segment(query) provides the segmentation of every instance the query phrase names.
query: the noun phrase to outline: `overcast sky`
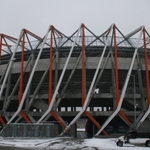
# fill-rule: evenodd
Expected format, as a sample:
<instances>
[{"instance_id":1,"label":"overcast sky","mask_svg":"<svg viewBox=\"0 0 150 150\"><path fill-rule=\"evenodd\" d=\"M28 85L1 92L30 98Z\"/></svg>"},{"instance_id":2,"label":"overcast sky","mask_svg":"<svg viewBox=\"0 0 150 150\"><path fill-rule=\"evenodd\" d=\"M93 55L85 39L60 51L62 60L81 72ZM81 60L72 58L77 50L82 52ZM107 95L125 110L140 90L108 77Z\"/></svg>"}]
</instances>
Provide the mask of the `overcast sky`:
<instances>
[{"instance_id":1,"label":"overcast sky","mask_svg":"<svg viewBox=\"0 0 150 150\"><path fill-rule=\"evenodd\" d=\"M2 33L18 38L22 28L25 28L42 37L46 34L49 25L53 25L59 30L65 34L70 35L78 28L81 23L83 23L92 31L97 35L99 35L105 31L113 23L117 24L116 25L125 35L142 25L145 25L146 29L150 32L150 0L0 0L1 4L0 13L0 33Z\"/></svg>"}]
</instances>

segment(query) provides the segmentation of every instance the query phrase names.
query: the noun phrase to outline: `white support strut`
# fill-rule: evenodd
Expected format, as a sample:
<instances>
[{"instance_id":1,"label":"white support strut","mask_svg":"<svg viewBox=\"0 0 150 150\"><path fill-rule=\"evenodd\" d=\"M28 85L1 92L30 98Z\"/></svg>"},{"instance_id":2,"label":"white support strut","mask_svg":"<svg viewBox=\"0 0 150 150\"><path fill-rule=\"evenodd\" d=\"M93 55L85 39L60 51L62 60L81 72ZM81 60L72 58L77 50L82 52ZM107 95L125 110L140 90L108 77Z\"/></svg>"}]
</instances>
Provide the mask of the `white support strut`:
<instances>
[{"instance_id":1,"label":"white support strut","mask_svg":"<svg viewBox=\"0 0 150 150\"><path fill-rule=\"evenodd\" d=\"M145 113L144 115L139 122L136 127L137 128L143 123L150 113L150 105L149 103L148 109ZM149 93L148 92L148 94L149 94ZM147 100L148 102L148 99Z\"/></svg>"},{"instance_id":2,"label":"white support strut","mask_svg":"<svg viewBox=\"0 0 150 150\"><path fill-rule=\"evenodd\" d=\"M41 122L49 113L51 111L55 101L59 88L61 83L66 70L68 64L72 53L73 52L76 41L81 27L81 24L76 35L76 37L74 41L68 56L66 61L62 72L57 85L53 95L52 100L47 110L37 122L37 124Z\"/></svg>"},{"instance_id":3,"label":"white support strut","mask_svg":"<svg viewBox=\"0 0 150 150\"><path fill-rule=\"evenodd\" d=\"M148 109L146 112L137 125L137 129L139 127L148 116L150 113L150 105Z\"/></svg>"},{"instance_id":4,"label":"white support strut","mask_svg":"<svg viewBox=\"0 0 150 150\"><path fill-rule=\"evenodd\" d=\"M136 48L134 52L134 53L131 63L129 70L126 77L125 83L123 87L123 88L119 102L119 103L116 110L114 112L105 122L102 126L100 130L96 133L96 135L97 137L110 122L110 120L111 122L113 118L117 115L121 108L125 94L127 87L131 74L131 73L135 59L137 54L138 48ZM142 27L141 32L138 39L138 43L137 46L139 44L142 34L142 29L143 29Z\"/></svg>"},{"instance_id":5,"label":"white support strut","mask_svg":"<svg viewBox=\"0 0 150 150\"><path fill-rule=\"evenodd\" d=\"M22 37L23 31L23 29L21 32L18 40L14 51L12 57L11 56L10 60L6 73L1 87L0 94L0 100L2 95L7 79L11 68L11 67L15 58L14 59L15 55L15 54L17 50L17 48L19 44Z\"/></svg>"},{"instance_id":6,"label":"white support strut","mask_svg":"<svg viewBox=\"0 0 150 150\"><path fill-rule=\"evenodd\" d=\"M38 63L40 57L45 43L49 32L50 31L50 27L49 27L45 37L42 44L41 48L39 52L36 60L34 65L30 76L26 87L24 93L20 104L16 112L15 113L7 123L8 124L10 124L13 120L19 113L21 110L23 105L28 91L33 77L34 73Z\"/></svg>"},{"instance_id":7,"label":"white support strut","mask_svg":"<svg viewBox=\"0 0 150 150\"><path fill-rule=\"evenodd\" d=\"M89 98L91 94L95 81L98 74L99 70L100 67L105 53L108 43L109 40L108 37L104 48L100 59L95 73L93 79L89 90L87 96L85 100L85 102L81 110L77 115L70 123L66 128L62 134L66 132L70 127L70 126L74 124L84 112L86 109L89 102ZM112 24L109 34L110 34L113 28L113 26Z\"/></svg>"}]
</instances>

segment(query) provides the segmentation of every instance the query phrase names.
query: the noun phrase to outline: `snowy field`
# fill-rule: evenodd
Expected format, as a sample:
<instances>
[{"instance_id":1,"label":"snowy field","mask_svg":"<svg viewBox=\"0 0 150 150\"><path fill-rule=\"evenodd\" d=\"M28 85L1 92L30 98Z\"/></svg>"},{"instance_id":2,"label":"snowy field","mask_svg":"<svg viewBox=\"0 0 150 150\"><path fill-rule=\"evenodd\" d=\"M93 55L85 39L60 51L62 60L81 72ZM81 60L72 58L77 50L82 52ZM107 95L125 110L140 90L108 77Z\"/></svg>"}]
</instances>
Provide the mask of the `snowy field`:
<instances>
[{"instance_id":1,"label":"snowy field","mask_svg":"<svg viewBox=\"0 0 150 150\"><path fill-rule=\"evenodd\" d=\"M21 148L20 150L28 149L37 150L78 150L130 150L150 150L150 148L146 147L143 145L124 144L124 146L122 147L118 147L115 142L116 139L114 138L97 138L85 139L81 139L66 137L60 137L48 139L25 139L8 138L4 138L0 137L0 150L8 150L10 146L10 149L14 149ZM2 145L3 147L3 148L1 147Z\"/></svg>"}]
</instances>

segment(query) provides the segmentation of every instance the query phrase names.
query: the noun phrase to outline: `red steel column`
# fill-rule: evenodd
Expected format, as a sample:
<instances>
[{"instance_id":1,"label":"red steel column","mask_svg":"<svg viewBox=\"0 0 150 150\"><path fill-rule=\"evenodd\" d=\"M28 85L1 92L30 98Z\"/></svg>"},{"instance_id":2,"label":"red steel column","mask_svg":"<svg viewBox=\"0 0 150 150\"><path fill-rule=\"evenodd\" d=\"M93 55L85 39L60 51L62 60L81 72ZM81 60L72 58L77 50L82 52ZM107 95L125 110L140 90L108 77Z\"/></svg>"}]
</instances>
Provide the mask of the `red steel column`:
<instances>
[{"instance_id":1,"label":"red steel column","mask_svg":"<svg viewBox=\"0 0 150 150\"><path fill-rule=\"evenodd\" d=\"M144 48L144 52L145 60L144 58L145 62L145 68L146 80L146 84L147 98L147 106L149 109L150 105L150 83L149 76L148 63L147 49L146 44L146 40L145 27L143 30L143 36Z\"/></svg>"},{"instance_id":2,"label":"red steel column","mask_svg":"<svg viewBox=\"0 0 150 150\"><path fill-rule=\"evenodd\" d=\"M116 35L116 27L114 24L113 28L114 38L114 55L115 61L114 59L115 65L115 79L116 85L115 83L116 87L116 108L118 106L119 100L120 99L119 94L119 83L118 79L119 81L118 74L118 67L117 54L117 48Z\"/></svg>"},{"instance_id":3,"label":"red steel column","mask_svg":"<svg viewBox=\"0 0 150 150\"><path fill-rule=\"evenodd\" d=\"M64 130L66 127L63 123L55 113L54 111L50 111L51 115L56 119L54 120L57 120L59 124L63 127ZM69 131L68 132L69 134Z\"/></svg>"},{"instance_id":4,"label":"red steel column","mask_svg":"<svg viewBox=\"0 0 150 150\"><path fill-rule=\"evenodd\" d=\"M5 124L5 123L2 117L0 115L0 121L4 126Z\"/></svg>"},{"instance_id":5,"label":"red steel column","mask_svg":"<svg viewBox=\"0 0 150 150\"><path fill-rule=\"evenodd\" d=\"M23 32L22 46L21 60L20 74L20 84L19 97L19 104L20 104L22 97L23 93L22 95L23 91L23 85L24 71L24 53L25 39L25 29Z\"/></svg>"},{"instance_id":6,"label":"red steel column","mask_svg":"<svg viewBox=\"0 0 150 150\"><path fill-rule=\"evenodd\" d=\"M51 32L50 37L50 60L49 64L50 62L49 66L50 64L49 75L49 91L48 95L49 95L48 101L48 105L50 105L52 98L52 92L53 94L52 89L52 78L53 76L52 71L53 67L52 69L53 61L53 38L54 30L54 26L51 26L51 30L50 28ZM50 111L51 114L61 126L65 129L67 127L65 125L55 113L54 111Z\"/></svg>"},{"instance_id":7,"label":"red steel column","mask_svg":"<svg viewBox=\"0 0 150 150\"><path fill-rule=\"evenodd\" d=\"M24 71L24 54L25 40L25 35L26 31L24 30L23 29L23 33L22 37L23 35L22 46L21 60L20 75L20 81L19 96L19 106L20 104L22 99L23 91L23 85ZM31 123L27 116L26 116L22 110L21 109L20 113L24 119L25 119L27 123Z\"/></svg>"},{"instance_id":8,"label":"red steel column","mask_svg":"<svg viewBox=\"0 0 150 150\"><path fill-rule=\"evenodd\" d=\"M53 49L53 36L54 28L55 27L51 26L51 30L50 39L50 62L49 66L50 64L49 75L49 94L48 105L50 105L52 98L52 67L53 59L52 61Z\"/></svg>"},{"instance_id":9,"label":"red steel column","mask_svg":"<svg viewBox=\"0 0 150 150\"><path fill-rule=\"evenodd\" d=\"M129 126L131 123L127 117L126 117L122 111L119 111L119 113L124 120Z\"/></svg>"},{"instance_id":10,"label":"red steel column","mask_svg":"<svg viewBox=\"0 0 150 150\"><path fill-rule=\"evenodd\" d=\"M86 88L85 81L86 77L85 72L85 36L84 29L84 25L83 23L81 27L82 31L82 106L83 106L85 101L86 95L85 86ZM101 127L95 119L85 110L84 113L95 125L95 127L96 125L99 130ZM104 135L108 135L107 134L104 130L102 131Z\"/></svg>"},{"instance_id":11,"label":"red steel column","mask_svg":"<svg viewBox=\"0 0 150 150\"><path fill-rule=\"evenodd\" d=\"M116 87L116 107L118 107L119 102L120 98L119 93L119 80L118 71L118 67L117 52L117 48L116 33L116 27L114 24L113 28L114 40L114 55L115 61L114 59L115 65L115 79L116 85L115 83ZM131 123L128 119L123 113L122 111L119 111L119 113L126 122L127 124L131 124Z\"/></svg>"}]
</instances>

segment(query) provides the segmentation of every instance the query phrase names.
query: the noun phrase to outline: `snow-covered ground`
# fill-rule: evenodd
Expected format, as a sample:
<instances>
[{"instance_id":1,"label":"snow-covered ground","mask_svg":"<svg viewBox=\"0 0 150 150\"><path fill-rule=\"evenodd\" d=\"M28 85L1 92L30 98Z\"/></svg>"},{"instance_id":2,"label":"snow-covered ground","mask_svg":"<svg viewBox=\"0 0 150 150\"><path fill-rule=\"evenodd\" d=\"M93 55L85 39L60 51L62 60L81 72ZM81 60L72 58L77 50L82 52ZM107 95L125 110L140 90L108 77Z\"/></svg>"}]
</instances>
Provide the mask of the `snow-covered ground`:
<instances>
[{"instance_id":1,"label":"snow-covered ground","mask_svg":"<svg viewBox=\"0 0 150 150\"><path fill-rule=\"evenodd\" d=\"M61 137L46 139L29 139L23 138L25 139L17 138L4 138L0 137L0 146L4 146L8 147L8 146L12 147L16 148L14 147L26 148L36 150L44 150L42 149L49 150L107 150L130 150L128 149L137 150L149 150L150 148L146 147L144 145L136 146L138 145L128 144L124 144L124 146L122 147L118 147L115 142L116 139L114 138L97 138L85 139L81 139L66 137Z\"/></svg>"}]
</instances>

